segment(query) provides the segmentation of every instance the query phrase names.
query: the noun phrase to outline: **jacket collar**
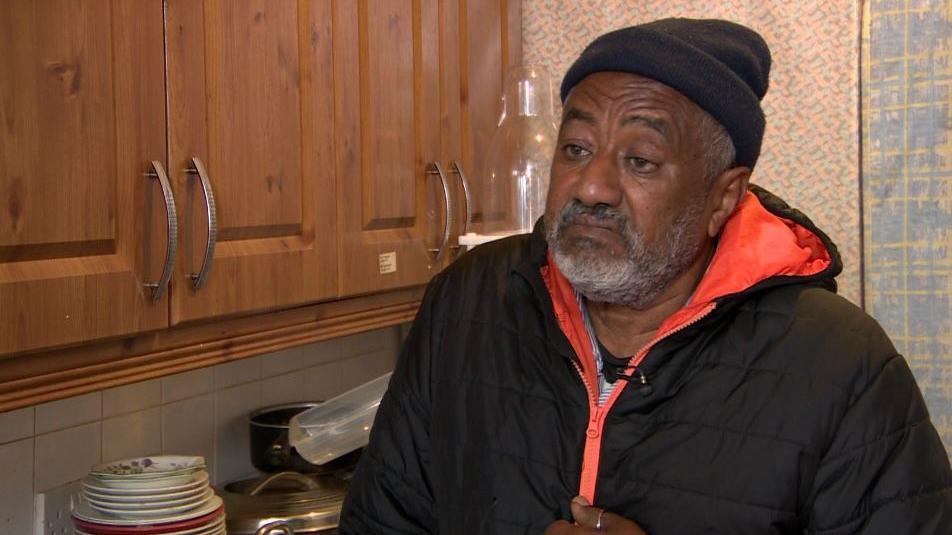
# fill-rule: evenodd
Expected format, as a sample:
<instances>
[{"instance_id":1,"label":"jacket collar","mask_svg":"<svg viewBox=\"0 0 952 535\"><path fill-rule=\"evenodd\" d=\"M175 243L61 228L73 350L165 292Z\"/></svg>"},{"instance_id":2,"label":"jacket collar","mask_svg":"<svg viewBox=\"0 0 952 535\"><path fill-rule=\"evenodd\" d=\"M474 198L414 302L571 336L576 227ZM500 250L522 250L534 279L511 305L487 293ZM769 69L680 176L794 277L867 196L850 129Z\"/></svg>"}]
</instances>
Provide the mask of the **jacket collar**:
<instances>
[{"instance_id":1,"label":"jacket collar","mask_svg":"<svg viewBox=\"0 0 952 535\"><path fill-rule=\"evenodd\" d=\"M733 215L728 219L719 237L717 246L707 270L698 285L690 301L662 323L659 332L674 329L704 309L725 300L775 285L798 282L824 281L835 289L833 279L843 268L836 248L832 241L805 216L765 189L752 185ZM552 293L553 285L571 287L553 262L549 262L542 220L537 223L530 241L529 262L516 268L517 273L539 282L533 285L539 293L549 294L556 315L578 307L565 291ZM542 270L551 270L551 274L546 274L547 281L537 281Z\"/></svg>"},{"instance_id":2,"label":"jacket collar","mask_svg":"<svg viewBox=\"0 0 952 535\"><path fill-rule=\"evenodd\" d=\"M792 209L775 196L759 187L753 186L723 228L710 263L689 302L662 324L662 329L672 327L712 303L720 302L731 297L788 282L801 282L819 279L831 279L843 269L838 253L831 240L804 215Z\"/></svg>"}]
</instances>

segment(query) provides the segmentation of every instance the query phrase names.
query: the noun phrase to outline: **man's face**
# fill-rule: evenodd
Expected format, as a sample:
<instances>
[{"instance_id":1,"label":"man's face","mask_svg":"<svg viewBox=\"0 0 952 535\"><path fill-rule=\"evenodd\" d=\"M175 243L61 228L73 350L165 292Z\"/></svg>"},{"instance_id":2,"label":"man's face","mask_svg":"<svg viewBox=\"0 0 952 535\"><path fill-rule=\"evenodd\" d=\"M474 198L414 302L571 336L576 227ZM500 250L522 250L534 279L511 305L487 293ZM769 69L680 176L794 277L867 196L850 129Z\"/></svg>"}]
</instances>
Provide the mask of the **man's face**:
<instances>
[{"instance_id":1,"label":"man's face","mask_svg":"<svg viewBox=\"0 0 952 535\"><path fill-rule=\"evenodd\" d=\"M697 128L703 110L675 90L653 80L626 73L604 72L588 76L573 89L565 104L559 138L553 160L545 217L547 240L561 271L583 295L590 299L644 309L698 258L703 245L710 211L707 206L706 161L702 143L698 143Z\"/></svg>"}]
</instances>

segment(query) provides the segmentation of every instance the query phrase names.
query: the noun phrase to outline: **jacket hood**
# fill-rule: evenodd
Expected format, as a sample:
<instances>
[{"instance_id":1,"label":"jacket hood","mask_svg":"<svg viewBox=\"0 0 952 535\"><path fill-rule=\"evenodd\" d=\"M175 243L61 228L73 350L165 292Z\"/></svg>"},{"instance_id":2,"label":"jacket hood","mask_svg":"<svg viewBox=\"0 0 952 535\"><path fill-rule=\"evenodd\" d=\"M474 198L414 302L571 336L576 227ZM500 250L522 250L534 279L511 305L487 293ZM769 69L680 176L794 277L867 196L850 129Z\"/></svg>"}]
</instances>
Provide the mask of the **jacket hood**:
<instances>
[{"instance_id":1,"label":"jacket hood","mask_svg":"<svg viewBox=\"0 0 952 535\"><path fill-rule=\"evenodd\" d=\"M842 266L838 251L832 241L802 213L790 207L778 197L757 186L751 186L735 212L724 225L710 263L692 298L690 303L706 303L769 285L781 284L785 281L827 279L832 283L835 276L840 273Z\"/></svg>"}]
</instances>

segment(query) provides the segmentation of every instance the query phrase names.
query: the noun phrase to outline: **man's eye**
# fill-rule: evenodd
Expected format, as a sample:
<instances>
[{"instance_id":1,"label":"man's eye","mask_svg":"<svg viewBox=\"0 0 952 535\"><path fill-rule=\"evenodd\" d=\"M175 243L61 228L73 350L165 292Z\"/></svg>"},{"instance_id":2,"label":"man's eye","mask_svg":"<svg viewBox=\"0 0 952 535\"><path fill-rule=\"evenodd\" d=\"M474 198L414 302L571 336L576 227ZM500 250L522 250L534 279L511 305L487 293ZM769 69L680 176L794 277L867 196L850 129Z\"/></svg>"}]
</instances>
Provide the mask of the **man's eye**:
<instances>
[{"instance_id":1,"label":"man's eye","mask_svg":"<svg viewBox=\"0 0 952 535\"><path fill-rule=\"evenodd\" d=\"M640 172L649 172L653 171L657 168L657 164L643 158L637 157L630 157L626 159L633 170Z\"/></svg>"},{"instance_id":2,"label":"man's eye","mask_svg":"<svg viewBox=\"0 0 952 535\"><path fill-rule=\"evenodd\" d=\"M574 144L566 144L563 148L563 152L570 158L578 158L586 156L589 152L588 150L578 145Z\"/></svg>"}]
</instances>

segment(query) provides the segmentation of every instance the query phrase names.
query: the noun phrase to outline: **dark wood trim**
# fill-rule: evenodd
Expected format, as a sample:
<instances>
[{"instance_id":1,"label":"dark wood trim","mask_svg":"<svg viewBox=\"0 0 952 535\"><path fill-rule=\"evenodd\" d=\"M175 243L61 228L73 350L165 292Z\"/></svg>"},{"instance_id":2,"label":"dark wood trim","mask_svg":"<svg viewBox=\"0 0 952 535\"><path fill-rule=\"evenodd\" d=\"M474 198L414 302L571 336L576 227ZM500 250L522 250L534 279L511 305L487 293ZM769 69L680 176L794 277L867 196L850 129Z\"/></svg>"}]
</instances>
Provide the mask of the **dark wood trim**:
<instances>
[{"instance_id":1,"label":"dark wood trim","mask_svg":"<svg viewBox=\"0 0 952 535\"><path fill-rule=\"evenodd\" d=\"M56 350L0 356L0 412L19 408L276 351L282 349L408 322L415 316L423 291L422 286L380 294L306 306L293 309L189 325L129 337Z\"/></svg>"}]
</instances>

